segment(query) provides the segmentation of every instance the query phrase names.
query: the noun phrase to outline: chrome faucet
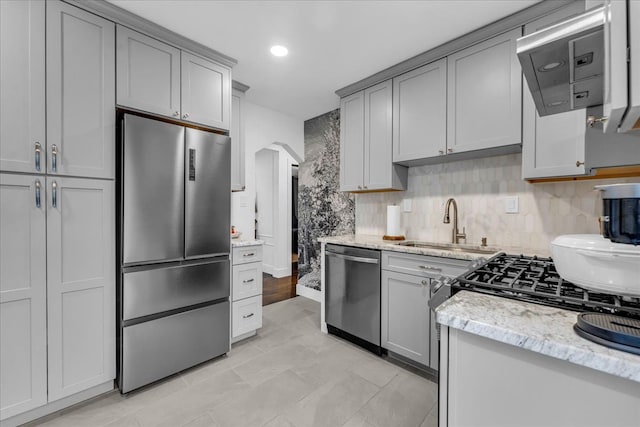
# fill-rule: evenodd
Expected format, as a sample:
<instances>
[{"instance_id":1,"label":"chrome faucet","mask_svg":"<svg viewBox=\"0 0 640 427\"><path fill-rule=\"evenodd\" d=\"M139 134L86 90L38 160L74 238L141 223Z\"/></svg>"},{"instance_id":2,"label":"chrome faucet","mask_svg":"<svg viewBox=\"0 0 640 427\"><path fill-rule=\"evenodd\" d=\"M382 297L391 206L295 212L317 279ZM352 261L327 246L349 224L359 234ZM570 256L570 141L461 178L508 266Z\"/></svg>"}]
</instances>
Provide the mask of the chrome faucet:
<instances>
[{"instance_id":1,"label":"chrome faucet","mask_svg":"<svg viewBox=\"0 0 640 427\"><path fill-rule=\"evenodd\" d=\"M448 224L450 223L450 217L449 213L451 204L453 207L453 216L452 239L452 243L456 244L459 243L459 239L466 239L466 231L464 226L463 228L463 232L459 234L458 225L458 213L457 204L454 198L449 198L446 203L445 208L445 212L443 220L443 223Z\"/></svg>"}]
</instances>

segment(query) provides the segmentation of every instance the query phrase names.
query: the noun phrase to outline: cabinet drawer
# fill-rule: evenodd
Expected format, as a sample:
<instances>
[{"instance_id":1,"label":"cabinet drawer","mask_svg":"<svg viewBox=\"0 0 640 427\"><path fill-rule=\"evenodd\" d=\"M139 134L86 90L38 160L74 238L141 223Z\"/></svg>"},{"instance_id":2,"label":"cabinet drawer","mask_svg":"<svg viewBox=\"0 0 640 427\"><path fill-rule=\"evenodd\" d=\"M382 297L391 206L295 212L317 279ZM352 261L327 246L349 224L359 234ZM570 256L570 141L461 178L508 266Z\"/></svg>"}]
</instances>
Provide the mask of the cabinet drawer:
<instances>
[{"instance_id":1,"label":"cabinet drawer","mask_svg":"<svg viewBox=\"0 0 640 427\"><path fill-rule=\"evenodd\" d=\"M472 261L441 257L407 254L395 252L382 251L382 269L386 270L432 278L437 278L441 276L456 277L466 272L470 267Z\"/></svg>"},{"instance_id":2,"label":"cabinet drawer","mask_svg":"<svg viewBox=\"0 0 640 427\"><path fill-rule=\"evenodd\" d=\"M233 266L233 284L232 299L235 301L262 294L262 262L257 262L255 263L250 263Z\"/></svg>"},{"instance_id":3,"label":"cabinet drawer","mask_svg":"<svg viewBox=\"0 0 640 427\"><path fill-rule=\"evenodd\" d=\"M262 261L262 245L255 245L257 246L235 247L233 249L233 265L245 264L260 261Z\"/></svg>"},{"instance_id":4,"label":"cabinet drawer","mask_svg":"<svg viewBox=\"0 0 640 427\"><path fill-rule=\"evenodd\" d=\"M233 318L232 323L232 337L234 338L247 333L253 331L262 327L262 295L256 296L233 302L232 307Z\"/></svg>"}]
</instances>

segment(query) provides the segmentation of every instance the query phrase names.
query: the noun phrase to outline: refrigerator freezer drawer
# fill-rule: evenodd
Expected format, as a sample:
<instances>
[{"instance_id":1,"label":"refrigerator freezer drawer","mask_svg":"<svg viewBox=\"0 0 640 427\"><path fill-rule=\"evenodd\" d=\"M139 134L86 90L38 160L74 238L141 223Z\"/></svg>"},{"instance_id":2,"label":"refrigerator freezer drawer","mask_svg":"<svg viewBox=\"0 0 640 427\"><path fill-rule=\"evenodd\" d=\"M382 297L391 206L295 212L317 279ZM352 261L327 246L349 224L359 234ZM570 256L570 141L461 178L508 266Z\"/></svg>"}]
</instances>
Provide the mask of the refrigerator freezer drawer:
<instances>
[{"instance_id":1,"label":"refrigerator freezer drawer","mask_svg":"<svg viewBox=\"0 0 640 427\"><path fill-rule=\"evenodd\" d=\"M123 321L214 300L228 297L230 292L230 267L228 257L221 257L203 263L156 268L124 273L122 298L123 308Z\"/></svg>"},{"instance_id":2,"label":"refrigerator freezer drawer","mask_svg":"<svg viewBox=\"0 0 640 427\"><path fill-rule=\"evenodd\" d=\"M126 393L143 386L228 352L230 348L229 327L229 301L216 304L123 328L122 359L120 383L121 392Z\"/></svg>"}]
</instances>

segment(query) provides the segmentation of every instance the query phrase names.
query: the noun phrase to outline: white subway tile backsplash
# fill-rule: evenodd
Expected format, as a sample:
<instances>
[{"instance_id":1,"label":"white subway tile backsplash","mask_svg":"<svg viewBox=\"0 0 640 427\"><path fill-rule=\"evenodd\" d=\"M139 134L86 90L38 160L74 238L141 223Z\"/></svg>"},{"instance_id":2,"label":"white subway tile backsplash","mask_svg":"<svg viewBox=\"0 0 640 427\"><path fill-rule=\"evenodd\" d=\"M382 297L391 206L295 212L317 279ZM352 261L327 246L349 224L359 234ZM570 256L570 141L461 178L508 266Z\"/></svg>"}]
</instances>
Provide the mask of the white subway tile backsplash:
<instances>
[{"instance_id":1,"label":"white subway tile backsplash","mask_svg":"<svg viewBox=\"0 0 640 427\"><path fill-rule=\"evenodd\" d=\"M640 182L640 178L605 180L572 181L532 184L521 179L521 154L508 155L409 168L408 189L403 192L356 194L356 234L385 234L386 220L386 205L401 204L403 198L411 198L413 202L412 211L401 213L401 228L407 238L432 241L447 242L451 239L451 224L443 224L444 204L449 197L454 197L458 203L459 228L466 227L467 244L479 244L482 237L487 237L489 246L498 246L513 252L518 250L548 255L550 242L559 234L599 233L597 218L601 213L601 199L599 193L592 188L601 183ZM520 213L507 215L504 211L504 198L508 196L518 196Z\"/></svg>"}]
</instances>

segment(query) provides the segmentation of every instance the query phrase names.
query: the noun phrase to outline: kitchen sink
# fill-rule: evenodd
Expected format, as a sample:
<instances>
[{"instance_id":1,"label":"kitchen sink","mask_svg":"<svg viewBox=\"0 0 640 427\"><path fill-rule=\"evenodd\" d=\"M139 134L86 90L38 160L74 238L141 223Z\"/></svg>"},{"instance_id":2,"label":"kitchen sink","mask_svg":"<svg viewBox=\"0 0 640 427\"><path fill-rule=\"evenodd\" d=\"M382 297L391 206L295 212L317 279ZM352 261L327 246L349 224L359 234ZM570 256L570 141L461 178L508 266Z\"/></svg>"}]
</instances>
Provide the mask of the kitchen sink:
<instances>
[{"instance_id":1,"label":"kitchen sink","mask_svg":"<svg viewBox=\"0 0 640 427\"><path fill-rule=\"evenodd\" d=\"M396 244L400 246L444 250L455 252L463 252L486 255L493 254L501 251L496 248L475 246L471 245L456 244L436 243L417 241L403 241Z\"/></svg>"}]
</instances>

